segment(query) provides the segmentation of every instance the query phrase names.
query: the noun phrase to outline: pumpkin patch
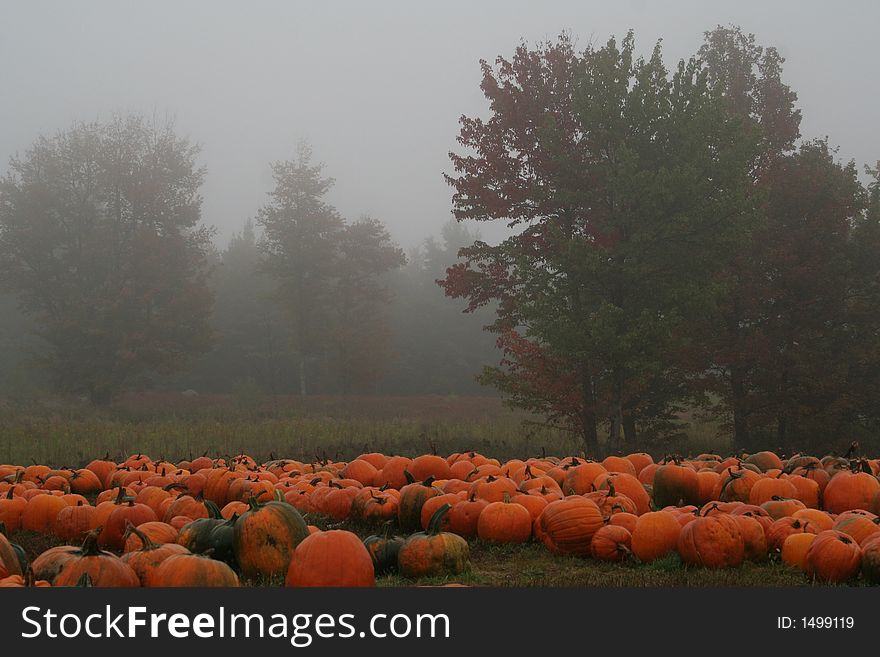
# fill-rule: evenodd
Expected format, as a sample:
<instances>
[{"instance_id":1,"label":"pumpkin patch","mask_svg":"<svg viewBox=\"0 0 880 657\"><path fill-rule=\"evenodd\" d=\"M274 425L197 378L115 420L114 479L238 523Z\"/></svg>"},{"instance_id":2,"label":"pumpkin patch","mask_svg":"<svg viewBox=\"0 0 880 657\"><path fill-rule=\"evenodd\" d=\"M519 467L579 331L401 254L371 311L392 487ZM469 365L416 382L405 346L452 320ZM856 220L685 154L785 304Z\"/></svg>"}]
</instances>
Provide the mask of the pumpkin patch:
<instances>
[{"instance_id":1,"label":"pumpkin patch","mask_svg":"<svg viewBox=\"0 0 880 657\"><path fill-rule=\"evenodd\" d=\"M176 463L137 454L116 461L107 456L75 471L1 464L0 519L0 578L51 586L237 586L241 585L332 586L373 586L384 577L401 584L431 578L480 578L470 559L472 548L503 550L498 558L510 558L519 549L539 549L552 558L638 570L655 561L674 559L678 568L737 569L745 563L780 563L816 583L878 582L879 521L873 510L879 482L860 460L808 458L800 454L788 461L768 451L753 455L652 458L644 452L597 461L576 457L515 459L503 462L473 452L405 457L369 452L346 461L273 459L262 464L248 455L213 459L206 456ZM57 545L30 555L16 540L45 535Z\"/></svg>"}]
</instances>

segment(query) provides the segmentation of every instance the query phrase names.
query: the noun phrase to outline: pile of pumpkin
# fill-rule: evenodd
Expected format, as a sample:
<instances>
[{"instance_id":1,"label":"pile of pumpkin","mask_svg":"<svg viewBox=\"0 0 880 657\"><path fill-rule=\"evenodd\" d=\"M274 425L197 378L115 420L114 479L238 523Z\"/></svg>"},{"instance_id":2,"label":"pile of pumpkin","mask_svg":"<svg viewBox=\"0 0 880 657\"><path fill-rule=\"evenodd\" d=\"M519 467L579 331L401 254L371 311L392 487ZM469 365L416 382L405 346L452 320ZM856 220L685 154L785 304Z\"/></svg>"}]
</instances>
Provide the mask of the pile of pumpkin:
<instances>
[{"instance_id":1,"label":"pile of pumpkin","mask_svg":"<svg viewBox=\"0 0 880 657\"><path fill-rule=\"evenodd\" d=\"M574 457L500 461L469 451L444 458L430 453L412 459L369 452L349 462L274 460L261 464L245 454L229 459L200 458L174 463L137 454L119 462L100 458L79 469L0 465L0 524L8 535L21 529L55 535L69 544L46 549L29 563L24 551L0 533L0 586L239 586L240 576L249 581L282 582L289 586L371 586L377 574L398 571L405 577L460 574L469 568L468 538L497 543L538 541L555 553L613 561L649 562L676 552L687 565L721 568L778 558L820 581L847 582L861 577L868 583L880 583L880 461L797 455L784 460L770 451L728 458L706 453L691 459L666 458L657 463L645 452L609 457L601 462ZM363 541L350 531L308 525L303 516L321 515L330 523L354 522L385 528ZM409 536L394 536L393 527Z\"/></svg>"}]
</instances>

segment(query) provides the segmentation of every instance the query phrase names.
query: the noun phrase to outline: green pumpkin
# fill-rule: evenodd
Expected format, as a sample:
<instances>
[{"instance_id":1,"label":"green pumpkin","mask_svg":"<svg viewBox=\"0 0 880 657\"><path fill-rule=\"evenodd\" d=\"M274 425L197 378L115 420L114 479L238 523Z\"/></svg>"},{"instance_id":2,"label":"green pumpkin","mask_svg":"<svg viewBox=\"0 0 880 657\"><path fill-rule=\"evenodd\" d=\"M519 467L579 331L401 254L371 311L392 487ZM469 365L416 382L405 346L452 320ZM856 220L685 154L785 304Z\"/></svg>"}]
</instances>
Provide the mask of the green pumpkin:
<instances>
[{"instance_id":1,"label":"green pumpkin","mask_svg":"<svg viewBox=\"0 0 880 657\"><path fill-rule=\"evenodd\" d=\"M373 535L364 539L364 544L372 559L375 572L378 575L396 572L398 567L398 556L400 549L405 544L405 538L397 536L391 537Z\"/></svg>"}]
</instances>

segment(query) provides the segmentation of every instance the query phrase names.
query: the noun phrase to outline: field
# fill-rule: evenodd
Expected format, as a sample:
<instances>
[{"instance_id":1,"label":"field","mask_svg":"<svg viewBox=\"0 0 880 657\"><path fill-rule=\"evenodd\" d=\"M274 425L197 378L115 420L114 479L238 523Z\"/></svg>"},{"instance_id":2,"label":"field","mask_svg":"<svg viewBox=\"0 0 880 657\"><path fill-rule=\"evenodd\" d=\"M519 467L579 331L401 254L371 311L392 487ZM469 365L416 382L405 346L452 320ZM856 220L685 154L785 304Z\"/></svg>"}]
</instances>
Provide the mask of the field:
<instances>
[{"instance_id":1,"label":"field","mask_svg":"<svg viewBox=\"0 0 880 657\"><path fill-rule=\"evenodd\" d=\"M147 465L151 476L165 476L165 461L173 468L188 468L192 460L207 454L212 474L234 462L245 479L273 469L262 464L284 458L299 462L289 478L275 465L275 490L259 489L262 501L280 498L298 508L313 531L345 530L363 538L387 532L409 535L391 520L383 525L346 512L334 520L314 501L302 506L289 495L307 487L310 495L335 480L352 482L345 463L369 453L410 456L475 452L496 458L501 466L528 460L537 468L562 467L563 461L552 457L569 456L569 468L584 456L576 437L541 425L533 418L505 407L498 398L409 397L291 398L192 397L164 394L142 394L125 397L108 409L97 411L83 403L51 401L0 406L0 467L42 464L68 474L107 454L119 475L145 473L128 495L139 495L146 488L162 487L147 481ZM376 575L377 586L446 585L537 587L568 586L632 587L663 586L806 586L821 583L796 567L782 563L778 548L756 564L746 559L734 567L703 568L687 565L684 553L674 552L646 563L628 556L618 563L561 554L535 533L530 541L499 544L469 536L469 567L463 572L428 576ZM640 446L658 461L667 453L695 454L705 452L727 455L732 450L714 425L682 419L682 438L665 444ZM54 532L16 527L7 537L22 548L31 562L50 547L80 542L60 539ZM283 585L283 576L254 576L239 572L242 585L271 586ZM823 467L838 469L829 476L871 464L876 485L877 461L836 462ZM692 517L714 512L704 500L704 509L680 504L682 528ZM117 485L108 480L102 487L84 495L87 506L99 507L97 492L112 493ZM217 509L235 504L247 507L248 493L235 496L217 498ZM8 473L0 482L12 497L17 475ZM581 491L568 490L559 497L602 492L593 485ZM857 576L847 583L866 586L872 575ZM750 463L756 478L769 479L781 476L766 474ZM385 487L371 481L362 485L381 494ZM189 491L204 515L201 493ZM242 453L254 457L246 464L233 457ZM503 470L503 479L516 479L515 470ZM49 489L48 481L36 476L37 487ZM642 495L653 486L635 483ZM321 482L308 480L318 475L329 475ZM657 498L644 503L658 510ZM475 473L472 485L486 477ZM719 457L716 472L725 472ZM392 484L395 494L404 483ZM614 497L614 487L602 494ZM182 524L200 516L188 515ZM782 515L794 516L795 507Z\"/></svg>"},{"instance_id":2,"label":"field","mask_svg":"<svg viewBox=\"0 0 880 657\"><path fill-rule=\"evenodd\" d=\"M309 397L304 400L298 397L186 396L159 393L128 395L107 409L96 410L84 402L45 400L41 402L0 404L0 460L9 463L45 463L55 466L79 467L99 455L107 454L121 458L137 451L174 460L204 454L219 456L247 453L262 461L273 455L304 460L327 457L345 460L367 451L411 455L427 452L450 453L473 450L504 459L553 454L579 454L583 449L577 437L540 425L533 416L506 407L498 397ZM690 418L682 423L684 438L662 444L638 447L656 454L713 451L725 454L731 447L715 426Z\"/></svg>"}]
</instances>

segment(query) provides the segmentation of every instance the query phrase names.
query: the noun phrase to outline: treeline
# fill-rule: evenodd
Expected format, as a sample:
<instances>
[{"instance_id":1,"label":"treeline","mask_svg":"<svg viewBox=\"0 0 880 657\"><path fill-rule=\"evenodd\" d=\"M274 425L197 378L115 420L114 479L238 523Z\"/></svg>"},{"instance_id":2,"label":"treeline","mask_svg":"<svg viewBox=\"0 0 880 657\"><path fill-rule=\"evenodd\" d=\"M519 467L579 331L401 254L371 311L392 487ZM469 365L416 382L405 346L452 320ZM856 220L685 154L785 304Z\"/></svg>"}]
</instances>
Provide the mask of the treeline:
<instances>
[{"instance_id":1,"label":"treeline","mask_svg":"<svg viewBox=\"0 0 880 657\"><path fill-rule=\"evenodd\" d=\"M24 391L21 348L30 347L54 388L105 403L121 390L151 388L310 394L477 393L473 375L488 363L481 380L550 424L580 434L586 454L643 448L682 431L682 413L703 413L733 435L737 448L828 451L856 439L876 444L880 428L880 172L840 160L828 140L803 138L796 93L783 80L783 57L735 27L718 27L694 56L667 69L658 43L648 57L637 57L633 35L578 51L568 36L481 65L489 118L463 118L448 180L454 190L453 211L459 221L504 221L511 236L491 245L454 222L406 256L377 218L343 218L325 199L332 182L304 146L292 160L275 163L269 198L224 250L217 251L202 219L197 148L164 127L131 116L38 139L0 182L0 278L24 316L3 307L0 346L6 388Z\"/></svg>"},{"instance_id":2,"label":"treeline","mask_svg":"<svg viewBox=\"0 0 880 657\"><path fill-rule=\"evenodd\" d=\"M465 152L452 155L455 214L461 219L511 222L519 231L499 245L474 244L443 283L449 295L467 300L473 310L495 301L499 309L492 327L504 351L502 362L484 377L517 403L582 436L587 454L606 448L628 451L679 431L681 411L699 409L721 422L741 449L846 449L854 438L880 446L880 182L877 169L840 161L826 139L803 139L795 93L782 79L782 57L737 28L720 27L708 33L699 53L670 70L664 64L659 42L649 57L636 57L633 35L578 52L568 36L535 48L520 46L511 58L483 64L482 87L491 109L489 118L463 118L459 140Z\"/></svg>"},{"instance_id":3,"label":"treeline","mask_svg":"<svg viewBox=\"0 0 880 657\"><path fill-rule=\"evenodd\" d=\"M309 147L301 144L295 159L272 164L274 186L267 201L222 250L216 248L202 218L199 191L205 171L196 165L197 148L175 134L172 125L155 125L135 115L100 123L79 124L52 137L41 137L24 156L14 158L0 186L0 266L6 294L0 300L0 384L7 396L39 395L50 389L88 397L94 404L106 404L122 391L151 389L244 394L469 394L480 389L475 379L482 366L493 361L494 340L480 330L489 317L463 317L458 303L445 298L436 282L475 236L451 221L439 239L430 237L406 256L381 222L369 216L347 221L324 199L333 182L313 160Z\"/></svg>"}]
</instances>

